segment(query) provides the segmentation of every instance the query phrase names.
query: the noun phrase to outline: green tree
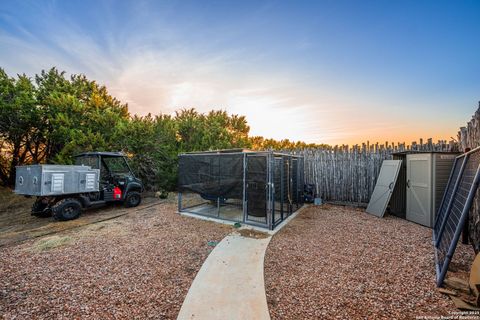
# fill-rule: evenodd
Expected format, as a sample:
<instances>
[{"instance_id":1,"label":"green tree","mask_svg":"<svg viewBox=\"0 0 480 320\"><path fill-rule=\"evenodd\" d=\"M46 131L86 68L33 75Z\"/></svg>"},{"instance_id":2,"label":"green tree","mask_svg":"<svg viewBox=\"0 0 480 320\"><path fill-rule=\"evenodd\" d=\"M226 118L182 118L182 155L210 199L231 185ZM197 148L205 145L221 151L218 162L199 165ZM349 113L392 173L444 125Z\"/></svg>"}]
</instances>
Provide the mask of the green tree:
<instances>
[{"instance_id":1,"label":"green tree","mask_svg":"<svg viewBox=\"0 0 480 320\"><path fill-rule=\"evenodd\" d=\"M249 137L249 127L245 116L229 115L225 110L213 110L207 113L201 113L194 109L180 109L174 116L164 115L130 116L127 104L121 102L109 94L107 88L87 79L84 75L73 75L68 78L54 67L37 75L33 81L25 75L18 75L16 79L9 77L4 70L0 68L0 181L5 185L14 185L15 166L33 163L72 163L74 154L86 151L123 151L129 156L132 166L149 190L171 190L176 187L178 154L183 152L237 148L244 148L284 150L322 147L326 146L291 141L287 139L279 141L260 137Z\"/></svg>"},{"instance_id":2,"label":"green tree","mask_svg":"<svg viewBox=\"0 0 480 320\"><path fill-rule=\"evenodd\" d=\"M35 89L28 77L24 75L20 75L16 80L8 76L3 69L0 68L0 141L1 145L0 154L0 161L2 165L0 172L0 178L4 184L11 185L14 183L14 179L15 167L29 161L36 156L34 152L36 148L35 141L38 132L36 124L40 121L38 109L36 108Z\"/></svg>"},{"instance_id":3,"label":"green tree","mask_svg":"<svg viewBox=\"0 0 480 320\"><path fill-rule=\"evenodd\" d=\"M42 71L41 75L35 77L38 88L38 103L46 117L42 129L46 144L46 161L56 163L71 163L73 154L83 151L107 150L114 144L112 140L116 131L117 124L123 121L129 121L128 105L122 103L110 95L105 86L100 86L94 81L90 81L83 75L73 75L70 80L65 79L64 73L53 68L47 72Z\"/></svg>"},{"instance_id":4,"label":"green tree","mask_svg":"<svg viewBox=\"0 0 480 320\"><path fill-rule=\"evenodd\" d=\"M175 119L177 123L177 136L179 143L180 151L184 152L233 148L248 148L251 144L248 135L250 129L244 116L233 115L229 116L226 111L221 110L217 111L213 110L206 114L200 113L194 109L182 109L176 113Z\"/></svg>"},{"instance_id":5,"label":"green tree","mask_svg":"<svg viewBox=\"0 0 480 320\"><path fill-rule=\"evenodd\" d=\"M130 157L130 162L136 173L143 181L147 189L152 190L171 190L175 188L176 183L178 147L176 137L176 127L174 119L167 115L160 115L153 118L149 113L146 117L133 116L129 122L122 122L118 127L115 139L117 148L126 152Z\"/></svg>"}]
</instances>

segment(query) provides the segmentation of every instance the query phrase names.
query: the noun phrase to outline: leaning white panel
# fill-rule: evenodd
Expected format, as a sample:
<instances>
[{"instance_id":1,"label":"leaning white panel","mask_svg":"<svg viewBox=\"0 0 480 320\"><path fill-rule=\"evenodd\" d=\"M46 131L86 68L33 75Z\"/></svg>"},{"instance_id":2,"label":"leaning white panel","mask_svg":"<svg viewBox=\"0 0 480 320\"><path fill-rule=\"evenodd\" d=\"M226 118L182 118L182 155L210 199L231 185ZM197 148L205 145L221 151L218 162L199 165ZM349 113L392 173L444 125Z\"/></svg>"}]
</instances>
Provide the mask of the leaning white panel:
<instances>
[{"instance_id":1,"label":"leaning white panel","mask_svg":"<svg viewBox=\"0 0 480 320\"><path fill-rule=\"evenodd\" d=\"M379 217L383 217L389 201L393 192L401 165L402 160L384 160L378 177L377 182L366 211L367 212L374 215Z\"/></svg>"}]
</instances>

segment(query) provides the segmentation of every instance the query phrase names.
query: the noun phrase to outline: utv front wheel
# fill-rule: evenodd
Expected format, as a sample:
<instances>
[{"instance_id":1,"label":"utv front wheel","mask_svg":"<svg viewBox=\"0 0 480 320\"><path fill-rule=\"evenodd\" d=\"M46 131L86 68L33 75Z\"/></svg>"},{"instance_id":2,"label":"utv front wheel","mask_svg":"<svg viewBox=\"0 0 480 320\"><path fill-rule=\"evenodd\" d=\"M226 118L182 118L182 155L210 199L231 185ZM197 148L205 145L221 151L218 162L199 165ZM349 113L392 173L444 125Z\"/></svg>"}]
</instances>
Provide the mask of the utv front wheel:
<instances>
[{"instance_id":1,"label":"utv front wheel","mask_svg":"<svg viewBox=\"0 0 480 320\"><path fill-rule=\"evenodd\" d=\"M128 208L129 207L134 207L138 206L141 202L141 195L139 192L133 191L131 191L127 193L124 203L124 206Z\"/></svg>"},{"instance_id":2,"label":"utv front wheel","mask_svg":"<svg viewBox=\"0 0 480 320\"><path fill-rule=\"evenodd\" d=\"M72 220L77 218L80 216L82 207L81 203L77 200L72 198L66 198L68 199L63 199L56 203L52 208L53 217L57 220L62 221Z\"/></svg>"}]
</instances>

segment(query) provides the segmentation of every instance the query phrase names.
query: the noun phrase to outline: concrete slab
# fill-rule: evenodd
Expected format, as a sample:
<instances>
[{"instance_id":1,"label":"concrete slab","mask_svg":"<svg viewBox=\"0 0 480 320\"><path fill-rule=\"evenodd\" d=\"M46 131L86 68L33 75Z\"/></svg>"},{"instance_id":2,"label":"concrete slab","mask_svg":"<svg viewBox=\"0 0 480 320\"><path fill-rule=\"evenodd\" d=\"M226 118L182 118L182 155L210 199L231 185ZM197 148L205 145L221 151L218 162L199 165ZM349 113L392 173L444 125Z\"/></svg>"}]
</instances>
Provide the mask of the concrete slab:
<instances>
[{"instance_id":1,"label":"concrete slab","mask_svg":"<svg viewBox=\"0 0 480 320\"><path fill-rule=\"evenodd\" d=\"M267 228L259 227L247 224L240 222L242 226L240 229L248 229L255 230L267 233L273 235L280 231L280 230L298 215L298 214L311 206L310 204L305 204L282 222L273 230L268 230ZM215 222L233 226L236 222L221 219L213 217L209 217L200 215L193 213L187 212L177 211L178 214L189 217L203 220Z\"/></svg>"},{"instance_id":2,"label":"concrete slab","mask_svg":"<svg viewBox=\"0 0 480 320\"><path fill-rule=\"evenodd\" d=\"M272 236L266 234L266 238L253 238L241 236L238 232L234 232L223 239L214 249L205 261L193 282L185 299L177 319L182 320L190 319L223 320L227 319L234 320L242 320L249 319L266 320L270 319L266 298L264 284L264 258L266 249Z\"/></svg>"}]
</instances>

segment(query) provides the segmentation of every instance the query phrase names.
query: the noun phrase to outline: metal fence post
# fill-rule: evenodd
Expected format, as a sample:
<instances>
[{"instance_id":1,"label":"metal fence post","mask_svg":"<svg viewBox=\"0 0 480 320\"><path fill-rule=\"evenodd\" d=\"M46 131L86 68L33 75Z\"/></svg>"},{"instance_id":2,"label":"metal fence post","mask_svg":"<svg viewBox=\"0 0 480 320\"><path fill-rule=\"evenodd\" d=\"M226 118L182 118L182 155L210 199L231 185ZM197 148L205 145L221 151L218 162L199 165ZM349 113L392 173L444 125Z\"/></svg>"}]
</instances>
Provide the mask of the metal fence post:
<instances>
[{"instance_id":1,"label":"metal fence post","mask_svg":"<svg viewBox=\"0 0 480 320\"><path fill-rule=\"evenodd\" d=\"M274 215L272 211L273 190L272 171L272 163L273 153L269 153L267 156L267 163L268 183L268 187L267 208L267 214L268 226L270 230L273 230L274 226Z\"/></svg>"},{"instance_id":2,"label":"metal fence post","mask_svg":"<svg viewBox=\"0 0 480 320\"><path fill-rule=\"evenodd\" d=\"M285 190L284 181L284 158L282 155L280 163L280 193L281 201L280 199L281 208L280 212L282 222L284 219L284 194Z\"/></svg>"},{"instance_id":3,"label":"metal fence post","mask_svg":"<svg viewBox=\"0 0 480 320\"><path fill-rule=\"evenodd\" d=\"M178 192L178 212L181 212L182 208L182 193L180 192Z\"/></svg>"},{"instance_id":4,"label":"metal fence post","mask_svg":"<svg viewBox=\"0 0 480 320\"><path fill-rule=\"evenodd\" d=\"M242 207L243 217L243 221L245 224L247 217L247 183L246 179L247 175L247 156L245 152L243 155L243 203Z\"/></svg>"}]
</instances>

